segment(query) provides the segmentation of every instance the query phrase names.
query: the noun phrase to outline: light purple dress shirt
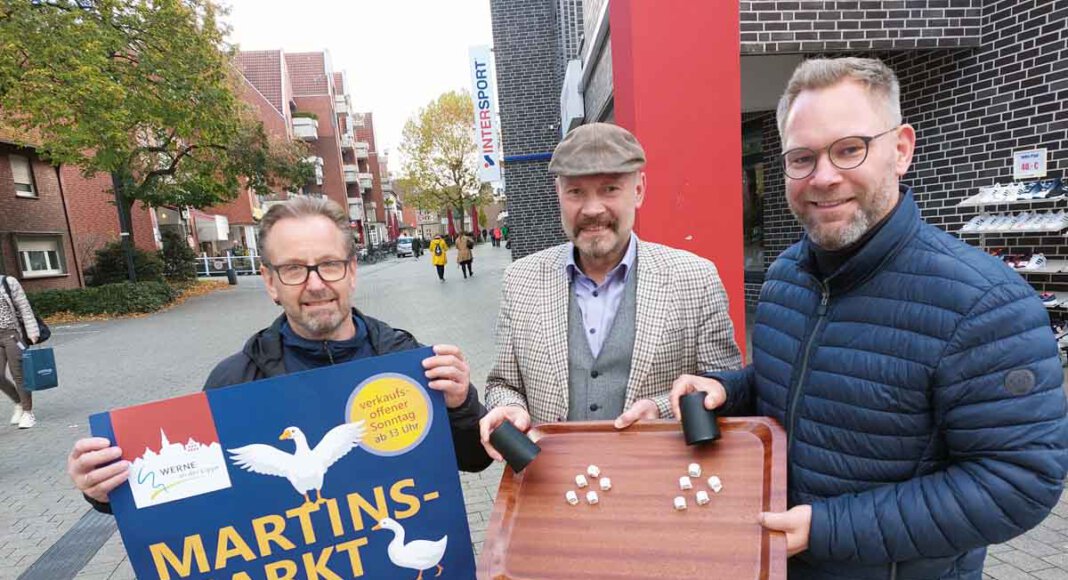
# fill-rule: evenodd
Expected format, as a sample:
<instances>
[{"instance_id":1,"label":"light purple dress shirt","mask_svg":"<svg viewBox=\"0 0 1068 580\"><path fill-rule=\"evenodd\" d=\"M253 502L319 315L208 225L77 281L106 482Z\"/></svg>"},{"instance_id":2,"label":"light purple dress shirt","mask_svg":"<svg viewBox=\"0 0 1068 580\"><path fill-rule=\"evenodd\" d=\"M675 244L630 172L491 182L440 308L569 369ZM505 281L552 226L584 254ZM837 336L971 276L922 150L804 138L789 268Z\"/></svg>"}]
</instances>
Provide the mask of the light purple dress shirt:
<instances>
[{"instance_id":1,"label":"light purple dress shirt","mask_svg":"<svg viewBox=\"0 0 1068 580\"><path fill-rule=\"evenodd\" d=\"M638 238L632 231L628 247L621 262L608 273L603 283L599 286L581 270L575 261L575 247L570 243L567 255L566 271L570 280L574 299L581 313L588 343L594 358L598 356L616 315L624 294L625 286L635 266Z\"/></svg>"}]
</instances>

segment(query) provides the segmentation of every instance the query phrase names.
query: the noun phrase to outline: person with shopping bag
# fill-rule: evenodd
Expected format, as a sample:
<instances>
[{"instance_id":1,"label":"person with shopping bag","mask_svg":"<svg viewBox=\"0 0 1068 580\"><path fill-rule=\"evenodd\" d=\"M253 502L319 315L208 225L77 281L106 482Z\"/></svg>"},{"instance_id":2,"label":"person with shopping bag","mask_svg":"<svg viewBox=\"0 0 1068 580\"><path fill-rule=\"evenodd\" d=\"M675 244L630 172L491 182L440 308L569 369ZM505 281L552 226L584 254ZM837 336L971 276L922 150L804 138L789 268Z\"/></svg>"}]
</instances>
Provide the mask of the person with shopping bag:
<instances>
[{"instance_id":1,"label":"person with shopping bag","mask_svg":"<svg viewBox=\"0 0 1068 580\"><path fill-rule=\"evenodd\" d=\"M14 411L11 418L11 423L21 429L32 428L36 423L33 411L32 395L25 387L23 380L22 353L28 346L37 342L40 337L40 330L29 302L20 284L15 278L5 276L0 287L0 388L14 403Z\"/></svg>"}]
</instances>

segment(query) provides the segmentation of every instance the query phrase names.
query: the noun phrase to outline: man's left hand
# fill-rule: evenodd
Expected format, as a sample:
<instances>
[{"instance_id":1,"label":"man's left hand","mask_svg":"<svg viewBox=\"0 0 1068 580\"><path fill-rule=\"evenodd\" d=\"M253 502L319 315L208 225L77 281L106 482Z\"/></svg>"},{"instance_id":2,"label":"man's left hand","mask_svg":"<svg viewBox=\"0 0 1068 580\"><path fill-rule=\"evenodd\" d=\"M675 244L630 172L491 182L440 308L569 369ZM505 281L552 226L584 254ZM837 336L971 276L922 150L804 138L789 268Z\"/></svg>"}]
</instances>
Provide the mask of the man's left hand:
<instances>
[{"instance_id":1,"label":"man's left hand","mask_svg":"<svg viewBox=\"0 0 1068 580\"><path fill-rule=\"evenodd\" d=\"M461 406L466 400L470 383L470 369L459 347L452 345L434 345L433 349L436 356L424 359L422 363L426 371L425 376L430 379L429 386L434 389L442 392L445 398L446 406L451 409Z\"/></svg>"},{"instance_id":2,"label":"man's left hand","mask_svg":"<svg viewBox=\"0 0 1068 580\"><path fill-rule=\"evenodd\" d=\"M763 527L769 530L785 532L787 541L787 556L791 557L808 549L812 515L812 509L810 505L798 505L785 512L765 512L760 514L760 522Z\"/></svg>"},{"instance_id":3,"label":"man's left hand","mask_svg":"<svg viewBox=\"0 0 1068 580\"><path fill-rule=\"evenodd\" d=\"M636 400L633 405L616 419L614 425L616 429L623 429L628 427L639 420L654 420L660 417L659 409L654 401L647 399Z\"/></svg>"}]
</instances>

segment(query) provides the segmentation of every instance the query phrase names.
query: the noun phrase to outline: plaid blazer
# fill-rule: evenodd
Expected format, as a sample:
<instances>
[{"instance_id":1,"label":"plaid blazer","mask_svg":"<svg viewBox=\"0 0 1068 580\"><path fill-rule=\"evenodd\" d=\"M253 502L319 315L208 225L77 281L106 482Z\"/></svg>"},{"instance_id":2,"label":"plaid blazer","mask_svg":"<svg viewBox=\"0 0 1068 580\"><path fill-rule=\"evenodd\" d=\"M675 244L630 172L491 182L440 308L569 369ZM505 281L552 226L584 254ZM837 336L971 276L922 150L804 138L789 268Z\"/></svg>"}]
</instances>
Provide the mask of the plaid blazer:
<instances>
[{"instance_id":1,"label":"plaid blazer","mask_svg":"<svg viewBox=\"0 0 1068 580\"><path fill-rule=\"evenodd\" d=\"M625 408L646 397L656 403L663 418L672 416L668 396L672 383L679 375L742 367L728 312L728 300L715 266L707 260L685 251L639 240L637 258L636 330L631 372L626 387ZM535 423L565 421L568 413L568 310L570 283L565 267L569 244L562 244L523 258L511 264L505 272L496 332L498 349L494 365L487 379L486 396L488 408L509 405L527 409Z\"/></svg>"}]
</instances>

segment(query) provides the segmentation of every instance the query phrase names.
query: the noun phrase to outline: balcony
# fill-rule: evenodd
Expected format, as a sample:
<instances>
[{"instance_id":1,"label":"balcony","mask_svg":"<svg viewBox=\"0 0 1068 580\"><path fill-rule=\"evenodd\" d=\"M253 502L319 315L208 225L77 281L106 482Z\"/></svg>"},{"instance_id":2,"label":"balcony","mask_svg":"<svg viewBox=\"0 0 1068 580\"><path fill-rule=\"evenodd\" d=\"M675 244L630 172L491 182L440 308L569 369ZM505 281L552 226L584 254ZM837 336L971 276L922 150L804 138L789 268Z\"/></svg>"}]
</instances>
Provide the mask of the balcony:
<instances>
[{"instance_id":1,"label":"balcony","mask_svg":"<svg viewBox=\"0 0 1068 580\"><path fill-rule=\"evenodd\" d=\"M348 95L335 95L335 112L338 114L348 114L351 109L349 104Z\"/></svg>"},{"instance_id":2,"label":"balcony","mask_svg":"<svg viewBox=\"0 0 1068 580\"><path fill-rule=\"evenodd\" d=\"M355 143L355 152L358 159L369 159L369 142L359 141Z\"/></svg>"},{"instance_id":3,"label":"balcony","mask_svg":"<svg viewBox=\"0 0 1068 580\"><path fill-rule=\"evenodd\" d=\"M318 139L318 120L307 117L293 117L293 130L295 135L299 138L308 141L314 141Z\"/></svg>"},{"instance_id":4,"label":"balcony","mask_svg":"<svg viewBox=\"0 0 1068 580\"><path fill-rule=\"evenodd\" d=\"M359 173L357 165L343 165L345 183L350 184L359 183Z\"/></svg>"},{"instance_id":5,"label":"balcony","mask_svg":"<svg viewBox=\"0 0 1068 580\"><path fill-rule=\"evenodd\" d=\"M350 220L361 220L365 219L365 213L363 201L359 198L349 198L348 200L349 216Z\"/></svg>"},{"instance_id":6,"label":"balcony","mask_svg":"<svg viewBox=\"0 0 1068 580\"><path fill-rule=\"evenodd\" d=\"M358 179L361 189L370 190L373 186L373 173L358 173Z\"/></svg>"},{"instance_id":7,"label":"balcony","mask_svg":"<svg viewBox=\"0 0 1068 580\"><path fill-rule=\"evenodd\" d=\"M343 133L341 136L341 145L342 149L353 150L355 143L353 135L350 133Z\"/></svg>"},{"instance_id":8,"label":"balcony","mask_svg":"<svg viewBox=\"0 0 1068 580\"><path fill-rule=\"evenodd\" d=\"M314 169L314 180L317 185L323 185L324 175L323 169L324 165L324 161L321 157L315 156L311 156L306 158L305 157L305 162L312 165Z\"/></svg>"}]
</instances>

